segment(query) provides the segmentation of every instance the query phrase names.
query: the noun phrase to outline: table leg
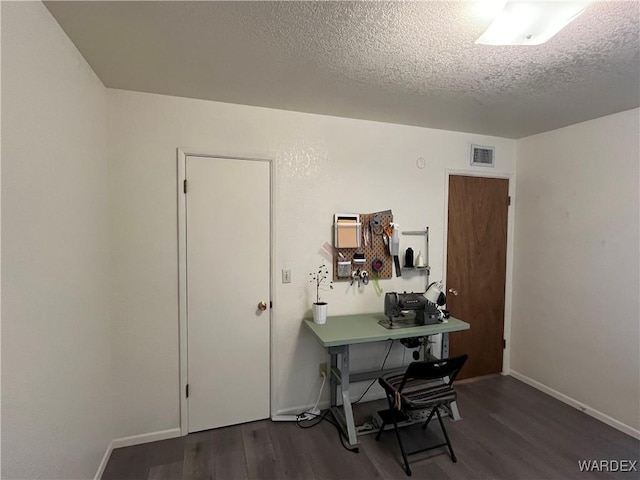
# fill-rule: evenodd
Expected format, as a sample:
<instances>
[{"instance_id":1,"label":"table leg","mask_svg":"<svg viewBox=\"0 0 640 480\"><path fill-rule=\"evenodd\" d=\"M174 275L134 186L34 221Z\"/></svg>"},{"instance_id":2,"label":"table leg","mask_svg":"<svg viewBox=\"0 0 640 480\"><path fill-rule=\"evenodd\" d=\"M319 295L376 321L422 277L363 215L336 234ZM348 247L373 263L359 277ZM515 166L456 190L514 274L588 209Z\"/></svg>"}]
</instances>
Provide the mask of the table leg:
<instances>
[{"instance_id":1,"label":"table leg","mask_svg":"<svg viewBox=\"0 0 640 480\"><path fill-rule=\"evenodd\" d=\"M334 375L337 369L338 363L338 353L332 349L330 359L330 369L329 373L330 387L330 407L336 407L337 405L338 394L337 393L337 386L338 382Z\"/></svg>"},{"instance_id":2,"label":"table leg","mask_svg":"<svg viewBox=\"0 0 640 480\"><path fill-rule=\"evenodd\" d=\"M446 408L452 421L457 421L461 420L459 412L456 401L452 401ZM442 333L441 352L441 358L449 358L449 333Z\"/></svg>"},{"instance_id":3,"label":"table leg","mask_svg":"<svg viewBox=\"0 0 640 480\"><path fill-rule=\"evenodd\" d=\"M331 384L331 410L344 435L348 439L347 448L354 450L358 449L357 435L350 397L350 372L349 345L330 348L332 369L331 376L333 381ZM337 404L338 397L337 392L337 384L340 383L342 402L342 409ZM338 368L338 355L340 360Z\"/></svg>"},{"instance_id":4,"label":"table leg","mask_svg":"<svg viewBox=\"0 0 640 480\"><path fill-rule=\"evenodd\" d=\"M441 354L440 358L448 358L449 354L449 334L447 333L442 333L441 346Z\"/></svg>"},{"instance_id":5,"label":"table leg","mask_svg":"<svg viewBox=\"0 0 640 480\"><path fill-rule=\"evenodd\" d=\"M350 398L349 357L349 347L348 345L341 357L342 362L341 366L342 378L341 388L346 427L347 427L348 440L350 445L357 445L357 437Z\"/></svg>"}]
</instances>

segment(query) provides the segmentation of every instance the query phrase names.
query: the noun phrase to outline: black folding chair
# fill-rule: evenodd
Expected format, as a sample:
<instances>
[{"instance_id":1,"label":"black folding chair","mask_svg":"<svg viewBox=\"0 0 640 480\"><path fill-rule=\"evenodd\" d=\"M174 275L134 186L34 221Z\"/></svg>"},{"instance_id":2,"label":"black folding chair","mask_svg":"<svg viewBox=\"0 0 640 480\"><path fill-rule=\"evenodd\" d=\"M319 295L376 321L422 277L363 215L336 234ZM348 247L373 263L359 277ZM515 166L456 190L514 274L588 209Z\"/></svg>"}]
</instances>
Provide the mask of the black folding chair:
<instances>
[{"instance_id":1,"label":"black folding chair","mask_svg":"<svg viewBox=\"0 0 640 480\"><path fill-rule=\"evenodd\" d=\"M381 413L382 425L376 436L378 441L387 423L393 423L397 438L404 461L406 474L410 476L411 472L407 456L444 446L448 447L452 461L457 461L440 413L440 408L447 405L456 400L456 393L452 386L453 382L468 358L466 354L458 357L428 361L411 362L404 374L389 374L380 378L379 382L386 392L390 410ZM445 442L437 445L406 453L401 439L398 421L407 418L406 411L425 410L432 409L422 427L424 431L432 418L436 414L444 436Z\"/></svg>"}]
</instances>

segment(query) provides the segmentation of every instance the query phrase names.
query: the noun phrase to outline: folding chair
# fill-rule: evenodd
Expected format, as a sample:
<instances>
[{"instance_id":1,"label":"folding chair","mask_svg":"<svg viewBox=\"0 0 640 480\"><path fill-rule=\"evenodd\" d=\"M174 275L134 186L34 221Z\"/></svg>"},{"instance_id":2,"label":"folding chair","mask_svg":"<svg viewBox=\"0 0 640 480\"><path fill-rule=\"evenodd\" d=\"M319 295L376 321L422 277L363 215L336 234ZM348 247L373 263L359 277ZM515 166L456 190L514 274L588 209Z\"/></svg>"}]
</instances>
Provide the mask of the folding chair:
<instances>
[{"instance_id":1,"label":"folding chair","mask_svg":"<svg viewBox=\"0 0 640 480\"><path fill-rule=\"evenodd\" d=\"M393 423L394 428L405 466L406 474L410 476L411 472L407 456L444 446L448 447L452 461L457 461L440 413L440 408L448 405L456 399L456 393L452 386L453 382L468 358L466 354L458 357L428 361L412 362L407 368L404 374L391 374L383 376L379 380L380 385L385 389L390 410L381 413L382 425L376 436L378 441L387 423ZM406 453L401 439L398 421L407 417L406 411L425 410L432 409L422 427L424 431L432 418L436 414L446 442L415 451Z\"/></svg>"}]
</instances>

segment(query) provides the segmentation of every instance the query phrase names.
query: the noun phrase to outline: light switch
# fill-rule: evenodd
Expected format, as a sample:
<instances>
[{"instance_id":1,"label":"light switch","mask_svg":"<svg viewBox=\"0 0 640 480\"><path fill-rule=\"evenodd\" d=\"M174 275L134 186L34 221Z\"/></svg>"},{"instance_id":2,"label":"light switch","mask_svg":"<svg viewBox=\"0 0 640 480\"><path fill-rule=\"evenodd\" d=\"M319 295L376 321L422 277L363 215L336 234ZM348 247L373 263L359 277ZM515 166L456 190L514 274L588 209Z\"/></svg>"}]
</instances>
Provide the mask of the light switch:
<instances>
[{"instance_id":1,"label":"light switch","mask_svg":"<svg viewBox=\"0 0 640 480\"><path fill-rule=\"evenodd\" d=\"M282 283L291 283L291 270L282 270Z\"/></svg>"}]
</instances>

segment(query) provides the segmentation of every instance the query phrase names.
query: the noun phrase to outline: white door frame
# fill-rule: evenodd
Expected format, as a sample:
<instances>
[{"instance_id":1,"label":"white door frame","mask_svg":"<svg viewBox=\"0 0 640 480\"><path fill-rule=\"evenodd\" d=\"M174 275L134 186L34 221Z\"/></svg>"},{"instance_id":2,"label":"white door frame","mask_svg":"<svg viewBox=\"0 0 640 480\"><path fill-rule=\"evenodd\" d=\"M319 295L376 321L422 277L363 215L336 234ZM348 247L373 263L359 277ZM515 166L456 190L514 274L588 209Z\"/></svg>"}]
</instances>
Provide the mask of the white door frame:
<instances>
[{"instance_id":1,"label":"white door frame","mask_svg":"<svg viewBox=\"0 0 640 480\"><path fill-rule=\"evenodd\" d=\"M504 328L503 334L506 341L506 347L503 353L503 358L502 375L508 375L510 370L510 353L511 343L510 339L511 327L511 315L513 283L513 254L514 232L515 192L515 187L514 174L469 170L445 169L444 202L444 223L443 230L444 234L443 255L443 282L446 286L448 242L448 211L449 189L449 176L458 176L481 177L487 178L506 179L509 181L509 194L511 202L507 218L507 239L505 291Z\"/></svg>"},{"instance_id":2,"label":"white door frame","mask_svg":"<svg viewBox=\"0 0 640 480\"><path fill-rule=\"evenodd\" d=\"M186 156L207 157L213 159L247 160L267 162L269 166L269 190L270 194L269 205L270 217L269 238L270 242L269 277L270 305L273 306L274 296L273 259L275 258L274 219L274 163L272 159L258 156L241 156L235 155L213 154L190 148L177 148L177 186L178 208L178 278L179 328L179 385L180 413L180 426L181 436L189 434L188 415L188 402L186 396L186 387L188 383L188 352L187 329L187 262L186 239L187 230L186 217L186 200L184 192L184 188L186 177ZM270 337L270 369L269 388L270 410L273 403L273 391L272 387L273 375L272 363L273 359L273 321L274 309L270 307L270 323L269 327Z\"/></svg>"}]
</instances>

